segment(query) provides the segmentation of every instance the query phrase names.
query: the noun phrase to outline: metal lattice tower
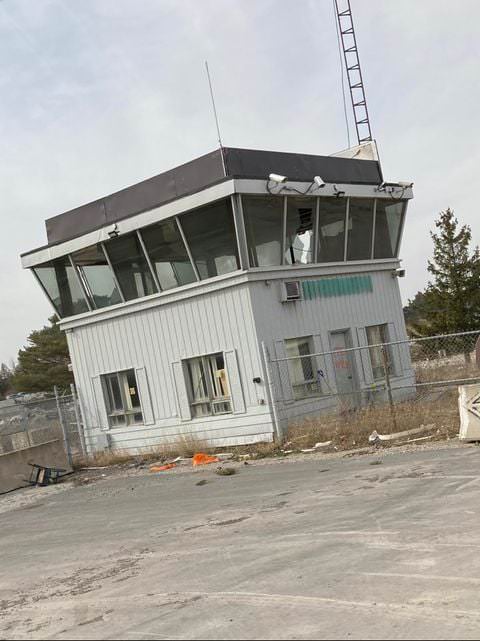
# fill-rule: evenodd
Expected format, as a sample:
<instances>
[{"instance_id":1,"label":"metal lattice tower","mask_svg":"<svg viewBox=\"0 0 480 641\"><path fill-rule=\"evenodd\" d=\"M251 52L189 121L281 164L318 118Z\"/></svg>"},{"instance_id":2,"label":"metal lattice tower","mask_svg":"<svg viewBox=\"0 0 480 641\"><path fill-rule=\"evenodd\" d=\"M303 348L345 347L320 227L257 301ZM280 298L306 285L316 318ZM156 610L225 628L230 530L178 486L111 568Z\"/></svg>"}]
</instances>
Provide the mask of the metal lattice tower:
<instances>
[{"instance_id":1,"label":"metal lattice tower","mask_svg":"<svg viewBox=\"0 0 480 641\"><path fill-rule=\"evenodd\" d=\"M360 64L356 39L353 22L350 0L340 0L345 8L340 10L338 0L334 0L344 58L353 110L358 142L359 144L373 140L372 135L369 118L363 81Z\"/></svg>"}]
</instances>

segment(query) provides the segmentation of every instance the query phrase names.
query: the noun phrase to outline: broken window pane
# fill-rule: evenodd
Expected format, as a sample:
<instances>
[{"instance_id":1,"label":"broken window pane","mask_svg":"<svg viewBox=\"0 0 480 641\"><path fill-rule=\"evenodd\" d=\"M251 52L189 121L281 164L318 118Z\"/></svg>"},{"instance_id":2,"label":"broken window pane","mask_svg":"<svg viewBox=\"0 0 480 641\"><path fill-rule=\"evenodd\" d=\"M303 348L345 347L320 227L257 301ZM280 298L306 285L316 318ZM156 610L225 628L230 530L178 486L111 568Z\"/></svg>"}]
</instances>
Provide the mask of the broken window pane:
<instances>
[{"instance_id":1,"label":"broken window pane","mask_svg":"<svg viewBox=\"0 0 480 641\"><path fill-rule=\"evenodd\" d=\"M34 268L36 274L46 291L60 317L66 317L82 313L89 311L88 305L77 275L67 255Z\"/></svg>"},{"instance_id":2,"label":"broken window pane","mask_svg":"<svg viewBox=\"0 0 480 641\"><path fill-rule=\"evenodd\" d=\"M248 247L250 266L257 267L280 265L282 262L281 255L283 228L283 218L284 198L280 196L242 196L242 203Z\"/></svg>"},{"instance_id":3,"label":"broken window pane","mask_svg":"<svg viewBox=\"0 0 480 641\"><path fill-rule=\"evenodd\" d=\"M320 198L319 228L318 253L318 262L336 262L344 260L345 238L345 223L347 198Z\"/></svg>"},{"instance_id":4,"label":"broken window pane","mask_svg":"<svg viewBox=\"0 0 480 641\"><path fill-rule=\"evenodd\" d=\"M314 251L313 238L316 200L312 198L288 197L287 202L286 238L285 251L285 262L288 264L307 264L314 262L313 249Z\"/></svg>"},{"instance_id":5,"label":"broken window pane","mask_svg":"<svg viewBox=\"0 0 480 641\"><path fill-rule=\"evenodd\" d=\"M141 230L142 237L151 261L156 272L162 291L197 281L196 277L175 219L169 219Z\"/></svg>"},{"instance_id":6,"label":"broken window pane","mask_svg":"<svg viewBox=\"0 0 480 641\"><path fill-rule=\"evenodd\" d=\"M232 208L230 199L225 199L207 206L199 208L180 217L180 223L201 279L204 279L231 272L239 269L238 253Z\"/></svg>"},{"instance_id":7,"label":"broken window pane","mask_svg":"<svg viewBox=\"0 0 480 641\"><path fill-rule=\"evenodd\" d=\"M101 245L99 244L80 250L72 254L72 258L77 268L89 294L96 308L101 308L122 302L112 271L107 261Z\"/></svg>"},{"instance_id":8,"label":"broken window pane","mask_svg":"<svg viewBox=\"0 0 480 641\"><path fill-rule=\"evenodd\" d=\"M349 205L348 228L348 237L347 260L366 260L371 258L373 226L373 214L374 200L370 199L350 198Z\"/></svg>"},{"instance_id":9,"label":"broken window pane","mask_svg":"<svg viewBox=\"0 0 480 641\"><path fill-rule=\"evenodd\" d=\"M376 208L375 240L374 247L374 257L379 259L396 257L398 253L399 238L404 208L404 201L394 201L378 198Z\"/></svg>"},{"instance_id":10,"label":"broken window pane","mask_svg":"<svg viewBox=\"0 0 480 641\"><path fill-rule=\"evenodd\" d=\"M106 250L108 254L125 299L130 300L150 295L156 293L157 289L137 235L134 233L112 239L106 243Z\"/></svg>"}]
</instances>

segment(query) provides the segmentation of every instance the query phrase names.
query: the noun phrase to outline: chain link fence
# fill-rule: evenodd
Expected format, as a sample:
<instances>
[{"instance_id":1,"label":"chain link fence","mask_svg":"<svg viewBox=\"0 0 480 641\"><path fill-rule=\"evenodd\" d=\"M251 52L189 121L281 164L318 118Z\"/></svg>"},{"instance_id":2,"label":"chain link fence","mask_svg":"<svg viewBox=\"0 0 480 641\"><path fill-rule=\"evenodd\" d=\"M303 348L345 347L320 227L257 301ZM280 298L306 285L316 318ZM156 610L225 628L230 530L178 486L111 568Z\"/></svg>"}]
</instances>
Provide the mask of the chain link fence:
<instances>
[{"instance_id":1,"label":"chain link fence","mask_svg":"<svg viewBox=\"0 0 480 641\"><path fill-rule=\"evenodd\" d=\"M0 403L0 454L7 454L11 452L34 447L55 440L62 440L70 463L76 458L85 455L85 448L83 436L83 429L78 401L73 385L68 393L57 390L53 394L41 399L8 403Z\"/></svg>"},{"instance_id":2,"label":"chain link fence","mask_svg":"<svg viewBox=\"0 0 480 641\"><path fill-rule=\"evenodd\" d=\"M457 385L480 382L480 330L470 332L386 342L374 340L381 332L369 334L367 328L356 335L359 345L353 346L350 331L330 333L329 351L314 352L312 338L295 339L292 347L281 357L273 357L264 346L270 394L279 433L284 434L288 426L319 415L331 413L347 415L359 409L383 405L390 409L390 428L398 429L404 413L416 414L419 420L441 421L442 416L457 417Z\"/></svg>"}]
</instances>

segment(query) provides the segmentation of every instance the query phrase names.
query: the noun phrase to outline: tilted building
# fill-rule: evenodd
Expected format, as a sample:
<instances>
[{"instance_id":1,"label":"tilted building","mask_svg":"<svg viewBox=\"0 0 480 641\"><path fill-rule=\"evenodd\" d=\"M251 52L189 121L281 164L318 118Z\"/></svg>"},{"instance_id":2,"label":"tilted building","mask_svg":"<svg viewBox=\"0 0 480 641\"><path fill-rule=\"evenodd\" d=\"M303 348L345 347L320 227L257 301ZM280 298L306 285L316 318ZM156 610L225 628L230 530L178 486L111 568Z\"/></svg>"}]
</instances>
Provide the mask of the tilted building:
<instances>
[{"instance_id":1,"label":"tilted building","mask_svg":"<svg viewBox=\"0 0 480 641\"><path fill-rule=\"evenodd\" d=\"M353 404L364 403L384 374L376 349L343 353L342 359L322 359L311 355L406 338L398 281L399 251L407 204L413 193L409 186L384 187L379 163L370 144L341 156L322 156L225 148L46 221L48 245L21 255L23 267L31 269L61 319L61 327L66 333L90 451L109 443L112 447L133 450L151 447L189 433L214 445L242 444L281 436L291 419L329 410L333 394L348 394L357 388L366 392L351 394ZM391 358L391 380L393 389L413 380L408 354L394 349ZM266 361L280 358L276 374Z\"/></svg>"}]
</instances>

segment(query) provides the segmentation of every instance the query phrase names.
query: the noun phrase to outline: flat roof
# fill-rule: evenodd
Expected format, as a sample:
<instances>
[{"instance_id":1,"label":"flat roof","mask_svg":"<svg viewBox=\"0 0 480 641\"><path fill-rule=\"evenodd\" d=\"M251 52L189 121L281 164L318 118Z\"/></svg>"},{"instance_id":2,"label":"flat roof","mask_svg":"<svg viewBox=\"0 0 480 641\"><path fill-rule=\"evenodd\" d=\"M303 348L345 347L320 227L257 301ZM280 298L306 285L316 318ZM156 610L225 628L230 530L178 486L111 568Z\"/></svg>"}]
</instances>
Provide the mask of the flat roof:
<instances>
[{"instance_id":1,"label":"flat roof","mask_svg":"<svg viewBox=\"0 0 480 641\"><path fill-rule=\"evenodd\" d=\"M271 172L287 176L288 180L302 182L312 181L314 176L320 175L325 182L345 184L376 185L383 181L379 161L351 158L224 147L114 193L46 220L48 247L78 237L116 222L194 193L231 178L266 179Z\"/></svg>"}]
</instances>

